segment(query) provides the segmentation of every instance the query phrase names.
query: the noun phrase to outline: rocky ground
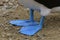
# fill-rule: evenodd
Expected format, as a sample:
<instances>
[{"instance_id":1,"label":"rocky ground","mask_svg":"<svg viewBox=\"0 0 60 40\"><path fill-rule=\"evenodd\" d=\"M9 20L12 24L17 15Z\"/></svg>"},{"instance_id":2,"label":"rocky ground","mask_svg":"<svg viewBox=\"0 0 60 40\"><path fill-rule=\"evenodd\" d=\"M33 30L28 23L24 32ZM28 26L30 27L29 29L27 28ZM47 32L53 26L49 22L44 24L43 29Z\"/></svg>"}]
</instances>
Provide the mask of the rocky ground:
<instances>
[{"instance_id":1,"label":"rocky ground","mask_svg":"<svg viewBox=\"0 0 60 40\"><path fill-rule=\"evenodd\" d=\"M55 13L52 15L46 17L45 20L44 25L42 30L41 30L33 36L27 36L20 33L18 33L18 32L21 27L15 26L14 26L10 24L9 23L10 20L19 19L29 19L29 9L24 8L23 6L18 4L17 1L18 0L0 0L0 40L60 40L60 14L59 13ZM40 18L39 12L35 11L34 14L34 19L39 22Z\"/></svg>"}]
</instances>

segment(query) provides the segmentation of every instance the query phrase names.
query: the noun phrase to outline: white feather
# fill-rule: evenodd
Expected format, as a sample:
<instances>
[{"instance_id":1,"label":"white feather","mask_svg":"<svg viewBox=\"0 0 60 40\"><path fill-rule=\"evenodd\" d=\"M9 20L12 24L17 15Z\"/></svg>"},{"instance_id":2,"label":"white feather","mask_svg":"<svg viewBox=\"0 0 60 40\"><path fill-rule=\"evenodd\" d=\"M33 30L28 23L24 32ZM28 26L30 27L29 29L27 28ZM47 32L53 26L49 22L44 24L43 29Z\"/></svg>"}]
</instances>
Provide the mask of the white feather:
<instances>
[{"instance_id":1,"label":"white feather","mask_svg":"<svg viewBox=\"0 0 60 40\"><path fill-rule=\"evenodd\" d=\"M60 14L60 7L54 7L54 9L53 7L51 11L54 12L59 12Z\"/></svg>"}]
</instances>

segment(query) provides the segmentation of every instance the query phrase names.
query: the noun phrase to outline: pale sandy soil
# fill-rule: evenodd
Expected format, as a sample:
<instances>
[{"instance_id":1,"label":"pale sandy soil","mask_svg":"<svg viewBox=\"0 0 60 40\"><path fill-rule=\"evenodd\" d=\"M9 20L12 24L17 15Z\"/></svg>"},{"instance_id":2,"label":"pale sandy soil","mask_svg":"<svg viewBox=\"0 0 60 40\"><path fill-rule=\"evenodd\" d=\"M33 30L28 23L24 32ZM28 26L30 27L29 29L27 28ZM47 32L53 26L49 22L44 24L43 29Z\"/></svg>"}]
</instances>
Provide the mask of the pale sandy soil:
<instances>
[{"instance_id":1,"label":"pale sandy soil","mask_svg":"<svg viewBox=\"0 0 60 40\"><path fill-rule=\"evenodd\" d=\"M9 20L18 19L29 19L29 11L26 10L25 11L23 7L19 6L16 10L8 12L4 14L0 12L1 16L0 14L0 40L60 40L60 15L55 15L57 14L51 15L46 17L44 25L42 30L41 30L33 36L28 36L18 33L18 32L21 27L11 25L10 23L9 25ZM40 18L40 17L39 13L35 11L34 16L35 14L35 18L34 19L39 22Z\"/></svg>"}]
</instances>

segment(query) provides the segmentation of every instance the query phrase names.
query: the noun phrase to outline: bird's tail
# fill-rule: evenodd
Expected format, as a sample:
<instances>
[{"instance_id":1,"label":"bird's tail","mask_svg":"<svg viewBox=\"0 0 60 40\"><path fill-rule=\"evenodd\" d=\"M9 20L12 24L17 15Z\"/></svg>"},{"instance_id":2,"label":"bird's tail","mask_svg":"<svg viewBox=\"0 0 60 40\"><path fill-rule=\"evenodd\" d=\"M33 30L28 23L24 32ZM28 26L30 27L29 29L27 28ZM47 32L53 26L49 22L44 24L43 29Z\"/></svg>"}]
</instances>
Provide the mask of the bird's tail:
<instances>
[{"instance_id":1,"label":"bird's tail","mask_svg":"<svg viewBox=\"0 0 60 40\"><path fill-rule=\"evenodd\" d=\"M52 12L53 12L56 13L54 12L60 13L60 7L54 7L53 9L52 7Z\"/></svg>"}]
</instances>

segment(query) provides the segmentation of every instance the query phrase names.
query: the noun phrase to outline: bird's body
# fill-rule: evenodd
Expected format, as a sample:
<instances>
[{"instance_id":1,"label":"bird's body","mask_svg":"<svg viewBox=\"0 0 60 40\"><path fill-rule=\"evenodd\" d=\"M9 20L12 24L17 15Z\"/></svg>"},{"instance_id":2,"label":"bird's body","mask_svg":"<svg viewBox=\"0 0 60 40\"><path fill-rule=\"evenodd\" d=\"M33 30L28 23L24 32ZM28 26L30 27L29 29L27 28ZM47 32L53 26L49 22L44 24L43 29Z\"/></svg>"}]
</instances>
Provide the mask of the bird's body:
<instances>
[{"instance_id":1,"label":"bird's body","mask_svg":"<svg viewBox=\"0 0 60 40\"><path fill-rule=\"evenodd\" d=\"M41 10L39 8L41 7L39 7L41 4L38 3L33 0L18 0L19 3L24 5L24 7L33 9L37 9ZM42 7L43 7L44 6L42 6Z\"/></svg>"},{"instance_id":2,"label":"bird's body","mask_svg":"<svg viewBox=\"0 0 60 40\"><path fill-rule=\"evenodd\" d=\"M44 5L49 8L58 7L60 6L60 0L33 0L39 3Z\"/></svg>"},{"instance_id":3,"label":"bird's body","mask_svg":"<svg viewBox=\"0 0 60 40\"><path fill-rule=\"evenodd\" d=\"M45 16L49 15L52 9L53 8L57 8L53 10L58 11L60 10L60 6L59 8L60 4L60 0L18 0L19 3L25 5L23 6L31 9L32 9L41 11L40 15Z\"/></svg>"}]
</instances>

